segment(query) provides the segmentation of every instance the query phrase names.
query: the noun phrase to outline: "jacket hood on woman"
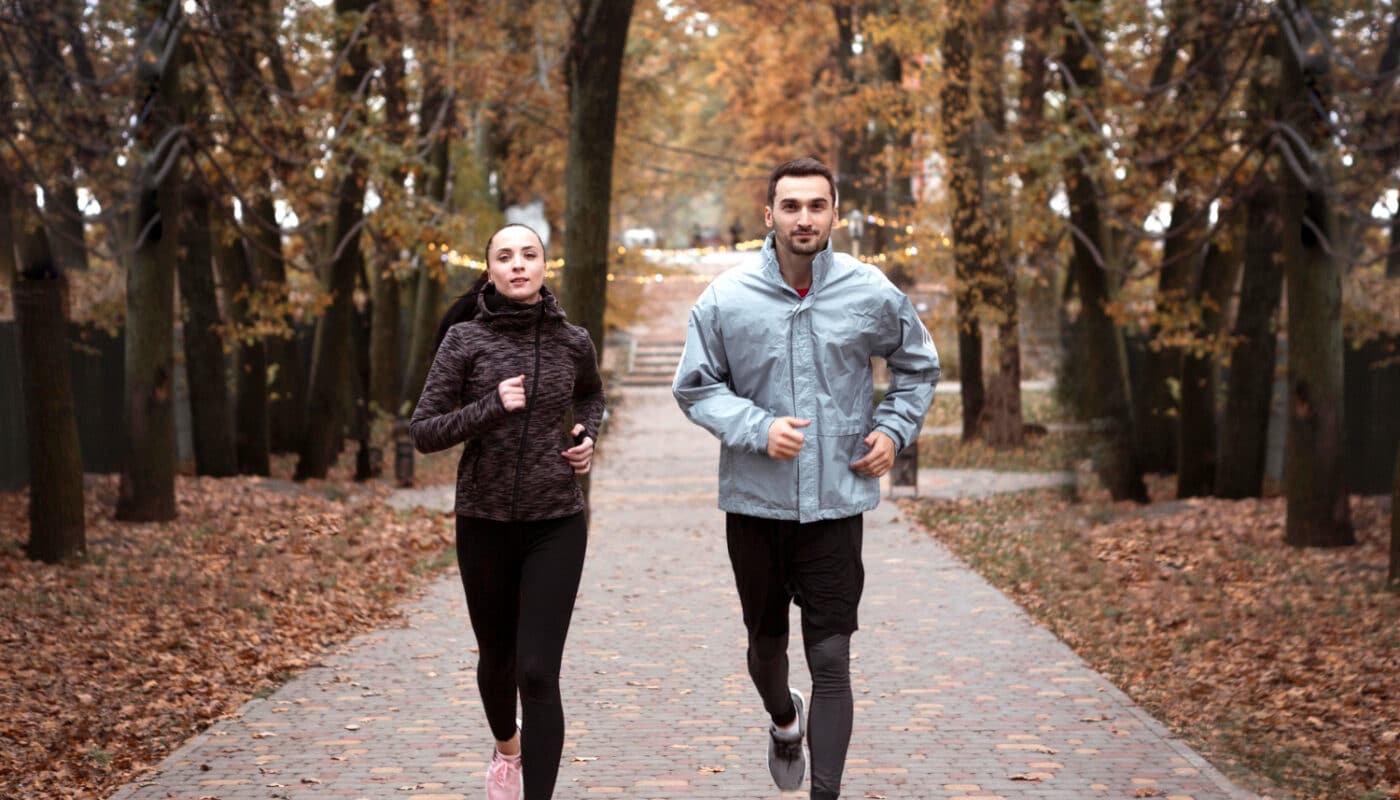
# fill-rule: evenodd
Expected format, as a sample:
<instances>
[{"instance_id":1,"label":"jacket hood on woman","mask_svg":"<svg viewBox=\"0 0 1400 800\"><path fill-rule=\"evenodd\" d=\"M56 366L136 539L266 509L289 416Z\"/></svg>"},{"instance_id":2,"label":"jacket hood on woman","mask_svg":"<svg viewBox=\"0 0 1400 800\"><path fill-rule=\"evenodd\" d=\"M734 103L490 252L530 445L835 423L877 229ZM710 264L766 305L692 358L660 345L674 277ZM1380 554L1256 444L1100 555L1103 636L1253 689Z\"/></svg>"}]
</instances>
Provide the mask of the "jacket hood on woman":
<instances>
[{"instance_id":1,"label":"jacket hood on woman","mask_svg":"<svg viewBox=\"0 0 1400 800\"><path fill-rule=\"evenodd\" d=\"M427 454L465 442L457 473L456 510L459 515L503 521L553 519L583 510L583 494L570 465L560 453L572 445L565 426L566 414L572 408L575 419L596 442L605 402L594 349L586 330L569 323L554 294L544 287L539 302L528 305L505 299L489 287L477 295L476 317L451 326L441 341L410 424L410 435L417 449ZM497 393L500 382L524 374L526 409L507 412Z\"/></svg>"}]
</instances>

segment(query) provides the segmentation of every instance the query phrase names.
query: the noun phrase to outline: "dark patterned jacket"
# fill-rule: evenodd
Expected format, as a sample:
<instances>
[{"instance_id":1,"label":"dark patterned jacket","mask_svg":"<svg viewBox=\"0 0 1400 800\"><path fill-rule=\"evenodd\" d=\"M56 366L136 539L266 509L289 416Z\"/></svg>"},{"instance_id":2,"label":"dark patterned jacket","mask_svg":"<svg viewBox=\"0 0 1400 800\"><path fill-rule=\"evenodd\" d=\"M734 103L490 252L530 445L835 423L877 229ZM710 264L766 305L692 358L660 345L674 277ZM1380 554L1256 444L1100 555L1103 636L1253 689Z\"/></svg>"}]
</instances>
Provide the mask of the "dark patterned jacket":
<instances>
[{"instance_id":1,"label":"dark patterned jacket","mask_svg":"<svg viewBox=\"0 0 1400 800\"><path fill-rule=\"evenodd\" d=\"M450 326L438 349L410 423L410 435L419 452L434 452L465 442L457 473L455 510L458 515L504 521L561 518L582 510L585 502L575 474L560 452L573 445L564 424L566 411L572 406L575 419L596 442L605 404L594 348L585 329L568 323L554 295L543 288L541 302L528 306L504 300L488 305L485 292L479 297L476 318ZM507 413L496 389L503 380L523 374L527 403L526 409Z\"/></svg>"}]
</instances>

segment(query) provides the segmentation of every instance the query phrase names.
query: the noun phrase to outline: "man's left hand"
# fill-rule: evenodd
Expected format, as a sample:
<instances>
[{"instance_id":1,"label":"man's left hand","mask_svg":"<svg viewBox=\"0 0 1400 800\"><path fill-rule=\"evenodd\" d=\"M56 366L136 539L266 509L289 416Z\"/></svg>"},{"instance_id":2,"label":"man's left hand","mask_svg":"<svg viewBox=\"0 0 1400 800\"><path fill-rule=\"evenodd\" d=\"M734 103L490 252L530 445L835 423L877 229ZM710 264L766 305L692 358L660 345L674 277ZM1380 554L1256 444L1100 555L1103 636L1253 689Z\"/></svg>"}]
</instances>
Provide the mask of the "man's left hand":
<instances>
[{"instance_id":1,"label":"man's left hand","mask_svg":"<svg viewBox=\"0 0 1400 800\"><path fill-rule=\"evenodd\" d=\"M895 446L891 437L882 431L877 431L872 432L864 438L864 443L871 448L868 453L850 465L853 470L863 475L878 478L887 473L893 464L895 453Z\"/></svg>"}]
</instances>

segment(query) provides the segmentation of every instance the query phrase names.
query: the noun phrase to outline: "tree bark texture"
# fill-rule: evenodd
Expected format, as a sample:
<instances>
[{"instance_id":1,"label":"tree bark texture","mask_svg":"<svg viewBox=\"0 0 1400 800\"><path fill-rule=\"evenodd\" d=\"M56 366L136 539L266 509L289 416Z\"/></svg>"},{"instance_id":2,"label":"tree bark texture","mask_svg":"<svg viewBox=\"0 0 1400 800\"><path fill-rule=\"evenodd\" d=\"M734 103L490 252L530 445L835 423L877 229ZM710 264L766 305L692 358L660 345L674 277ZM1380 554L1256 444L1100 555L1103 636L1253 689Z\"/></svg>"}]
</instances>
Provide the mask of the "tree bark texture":
<instances>
[{"instance_id":1,"label":"tree bark texture","mask_svg":"<svg viewBox=\"0 0 1400 800\"><path fill-rule=\"evenodd\" d=\"M83 474L74 395L71 377L71 359L65 303L66 279L52 257L47 235L37 219L37 213L17 214L20 222L10 233L18 245L18 267L12 286L28 447L29 491L27 557L49 563L60 563L81 557L86 551ZM9 194L9 186L2 187L8 199L28 199Z\"/></svg>"},{"instance_id":2,"label":"tree bark texture","mask_svg":"<svg viewBox=\"0 0 1400 800\"><path fill-rule=\"evenodd\" d=\"M1298 208L1284 217L1299 222L1285 227L1282 237L1286 279L1289 389L1284 474L1287 511L1285 539L1290 545L1312 547L1343 546L1355 544L1345 480L1343 379L1344 345L1341 310L1342 302L1341 269L1336 253L1340 250L1332 181L1320 152L1332 145L1319 135L1313 93L1325 105L1329 99L1321 76L1306 76L1299 55L1289 49L1281 60L1283 73L1279 88L1286 120L1309 135L1309 144L1319 161L1313 162L1310 153L1296 152L1298 163L1313 166L1303 175L1290 166L1284 173L1282 203Z\"/></svg>"},{"instance_id":3,"label":"tree bark texture","mask_svg":"<svg viewBox=\"0 0 1400 800\"><path fill-rule=\"evenodd\" d=\"M563 298L570 317L589 332L600 362L603 356L604 320L614 147L622 65L634 0L579 0L566 66L569 103L569 131L566 162L565 259Z\"/></svg>"},{"instance_id":4,"label":"tree bark texture","mask_svg":"<svg viewBox=\"0 0 1400 800\"><path fill-rule=\"evenodd\" d=\"M326 477L342 444L342 431L346 422L344 394L352 379L353 294L363 263L359 242L365 192L365 163L347 149L340 152L344 171L337 188L334 221L329 242L330 263L325 285L332 301L318 322L313 352L312 371L308 396L306 433L295 474L297 480ZM337 75L336 90L341 111L358 106L355 119L363 119L362 100L356 94L369 68L365 42L362 38L352 46L348 40L338 40L338 49L349 48L348 68ZM335 9L339 17L366 11L370 0L336 0ZM352 132L341 131L342 138Z\"/></svg>"},{"instance_id":5,"label":"tree bark texture","mask_svg":"<svg viewBox=\"0 0 1400 800\"><path fill-rule=\"evenodd\" d=\"M173 64L154 61L137 71L146 108L137 136L137 191L129 233L135 248L128 268L125 352L126 456L120 482L116 518L129 521L163 521L175 518L176 433L175 429L173 340L175 271L179 198L170 189L170 160L178 157L179 139L168 135L176 123L170 90L176 79ZM138 12L149 31L166 6L158 0L138 0ZM155 36L150 45L153 58L168 51L164 39Z\"/></svg>"}]
</instances>

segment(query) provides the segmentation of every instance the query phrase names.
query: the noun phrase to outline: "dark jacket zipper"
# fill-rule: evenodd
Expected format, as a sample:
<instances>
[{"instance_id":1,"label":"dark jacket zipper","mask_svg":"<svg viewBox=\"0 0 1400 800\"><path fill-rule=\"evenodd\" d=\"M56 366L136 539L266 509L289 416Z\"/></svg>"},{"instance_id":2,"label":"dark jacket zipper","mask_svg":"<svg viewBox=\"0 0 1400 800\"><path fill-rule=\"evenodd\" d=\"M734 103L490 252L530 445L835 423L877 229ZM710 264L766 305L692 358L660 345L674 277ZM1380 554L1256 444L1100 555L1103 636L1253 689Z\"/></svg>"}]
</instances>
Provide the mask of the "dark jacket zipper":
<instances>
[{"instance_id":1,"label":"dark jacket zipper","mask_svg":"<svg viewBox=\"0 0 1400 800\"><path fill-rule=\"evenodd\" d=\"M534 347L535 363L530 396L527 405L526 414L523 425L513 485L511 512L511 519L515 519L517 515L520 484L520 478L528 435L530 419L538 392L541 357L541 338L543 314L543 301L541 301L539 314L536 321L536 333Z\"/></svg>"}]
</instances>

